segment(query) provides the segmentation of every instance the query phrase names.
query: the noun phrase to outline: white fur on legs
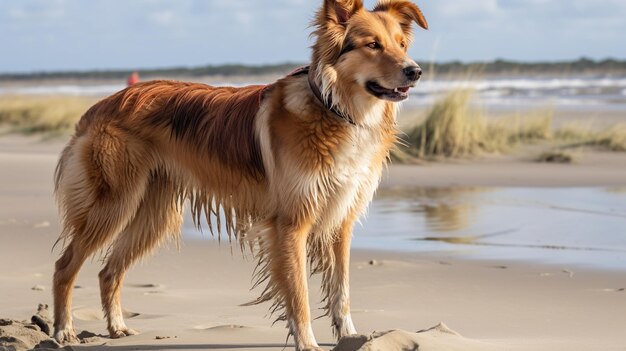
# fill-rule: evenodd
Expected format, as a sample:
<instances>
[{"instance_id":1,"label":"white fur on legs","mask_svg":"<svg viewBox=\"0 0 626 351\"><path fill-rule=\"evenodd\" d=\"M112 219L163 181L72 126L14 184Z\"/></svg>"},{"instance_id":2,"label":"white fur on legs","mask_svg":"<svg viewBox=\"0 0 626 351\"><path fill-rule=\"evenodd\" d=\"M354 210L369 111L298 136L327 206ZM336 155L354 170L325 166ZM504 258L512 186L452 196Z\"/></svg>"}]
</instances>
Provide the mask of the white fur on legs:
<instances>
[{"instance_id":1,"label":"white fur on legs","mask_svg":"<svg viewBox=\"0 0 626 351\"><path fill-rule=\"evenodd\" d=\"M357 332L351 317L350 310L350 306L348 294L349 289L346 285L341 285L342 290L331 296L331 304L330 309L335 335L338 340L345 336L356 334Z\"/></svg>"},{"instance_id":2,"label":"white fur on legs","mask_svg":"<svg viewBox=\"0 0 626 351\"><path fill-rule=\"evenodd\" d=\"M296 351L325 351L319 347L314 336L311 324L309 322L307 327L303 328L305 330L298 330L294 326L295 324L290 320L288 324L289 326L290 332L293 336L296 343Z\"/></svg>"},{"instance_id":3,"label":"white fur on legs","mask_svg":"<svg viewBox=\"0 0 626 351\"><path fill-rule=\"evenodd\" d=\"M136 331L127 327L123 319L121 312L116 308L114 312L108 317L109 333L111 338L115 339L133 335L137 335L140 334Z\"/></svg>"},{"instance_id":4,"label":"white fur on legs","mask_svg":"<svg viewBox=\"0 0 626 351\"><path fill-rule=\"evenodd\" d=\"M344 227L341 236L341 240L335 243L334 252L336 263L333 267L330 286L328 287L329 311L334 329L335 336L339 339L345 336L352 335L357 333L350 314L350 293L349 274L350 248L352 227L353 223L349 222Z\"/></svg>"},{"instance_id":5,"label":"white fur on legs","mask_svg":"<svg viewBox=\"0 0 626 351\"><path fill-rule=\"evenodd\" d=\"M112 339L115 339L138 334L138 332L128 328L124 321L121 305L119 298L119 288L122 283L123 274L115 273L115 270L111 268L111 265L107 264L107 266L103 269L99 275L100 279L101 293L103 304L103 308L107 321L107 328Z\"/></svg>"},{"instance_id":6,"label":"white fur on legs","mask_svg":"<svg viewBox=\"0 0 626 351\"><path fill-rule=\"evenodd\" d=\"M339 339L345 336L357 334L357 332L352 321L350 312L346 314L338 317L334 317L337 336Z\"/></svg>"},{"instance_id":7,"label":"white fur on legs","mask_svg":"<svg viewBox=\"0 0 626 351\"><path fill-rule=\"evenodd\" d=\"M77 336L73 325L71 316L65 317L66 318L61 318L61 320L66 321L62 325L56 326L55 325L54 338L58 343L63 344L76 344L81 343Z\"/></svg>"}]
</instances>

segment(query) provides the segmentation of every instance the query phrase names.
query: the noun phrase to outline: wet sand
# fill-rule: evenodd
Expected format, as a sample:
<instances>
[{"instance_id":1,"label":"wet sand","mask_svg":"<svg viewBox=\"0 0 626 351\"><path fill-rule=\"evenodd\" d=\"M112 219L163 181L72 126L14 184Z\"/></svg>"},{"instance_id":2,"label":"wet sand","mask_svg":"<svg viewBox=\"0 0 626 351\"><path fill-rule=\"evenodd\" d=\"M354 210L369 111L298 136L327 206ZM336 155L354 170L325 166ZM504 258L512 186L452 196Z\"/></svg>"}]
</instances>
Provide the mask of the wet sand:
<instances>
[{"instance_id":1,"label":"wet sand","mask_svg":"<svg viewBox=\"0 0 626 351\"><path fill-rule=\"evenodd\" d=\"M588 269L569 270L562 267L506 261L461 260L450 255L420 254L354 250L351 277L353 315L357 329L365 334L399 328L408 332L383 335L368 347L418 343L423 350L623 350L626 341L623 332L626 321L626 281L623 273ZM266 318L268 306L238 307L255 298L260 291L249 291L253 261L242 258L238 249L209 240L185 238L180 253L171 245L131 270L126 279L123 298L129 326L142 331L141 335L115 340L97 336L106 333L100 310L97 273L101 267L98 257L87 263L79 276L75 292L74 315L78 332L86 330L97 335L87 338L91 342L72 349L142 349L283 350L287 333L281 322L270 328L272 319ZM62 142L43 142L21 137L1 137L0 143L0 318L29 319L40 303L51 304L51 277L58 250L50 251L58 233L57 215L52 196L52 174ZM472 185L547 186L567 184L613 186L626 184L626 162L616 154L594 158L592 164L563 165L564 169L551 170L552 165L529 163L515 158L488 158L482 161L410 166L392 166L382 187ZM335 346L326 317L314 322L314 331L326 350ZM418 334L413 332L430 328L442 321L461 336L441 328ZM313 303L319 301L317 276L310 284ZM354 345L342 345L338 350L356 350ZM313 315L320 315L319 304L313 304Z\"/></svg>"},{"instance_id":2,"label":"wet sand","mask_svg":"<svg viewBox=\"0 0 626 351\"><path fill-rule=\"evenodd\" d=\"M522 155L490 156L475 160L458 160L426 163L419 166L407 165L394 165L389 168L388 175L383 179L381 187L413 187L417 185L425 187L453 187L472 186L495 187L587 187L626 186L626 153L606 152L586 152L580 161L574 164L537 163L532 160L539 154Z\"/></svg>"}]
</instances>

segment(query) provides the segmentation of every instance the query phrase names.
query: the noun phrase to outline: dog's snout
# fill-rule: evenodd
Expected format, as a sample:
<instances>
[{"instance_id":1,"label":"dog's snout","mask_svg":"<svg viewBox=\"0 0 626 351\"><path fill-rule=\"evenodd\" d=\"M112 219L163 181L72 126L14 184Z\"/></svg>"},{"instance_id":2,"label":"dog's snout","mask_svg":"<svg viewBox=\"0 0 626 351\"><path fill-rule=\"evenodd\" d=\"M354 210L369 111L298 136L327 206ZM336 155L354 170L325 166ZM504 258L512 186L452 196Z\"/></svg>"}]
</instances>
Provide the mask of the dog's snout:
<instances>
[{"instance_id":1,"label":"dog's snout","mask_svg":"<svg viewBox=\"0 0 626 351\"><path fill-rule=\"evenodd\" d=\"M422 69L418 66L410 66L405 68L404 67L403 71L408 80L415 81L416 81L421 77L422 73Z\"/></svg>"}]
</instances>

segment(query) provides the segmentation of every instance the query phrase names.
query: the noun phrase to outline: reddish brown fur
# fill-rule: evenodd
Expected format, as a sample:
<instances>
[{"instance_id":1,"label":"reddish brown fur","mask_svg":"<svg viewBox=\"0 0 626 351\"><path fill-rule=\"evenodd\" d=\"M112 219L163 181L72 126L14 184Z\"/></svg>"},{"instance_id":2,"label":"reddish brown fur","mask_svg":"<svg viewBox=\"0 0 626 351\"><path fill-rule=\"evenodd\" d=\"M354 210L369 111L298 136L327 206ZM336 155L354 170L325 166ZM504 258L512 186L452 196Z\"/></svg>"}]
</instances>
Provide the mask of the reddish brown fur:
<instances>
[{"instance_id":1,"label":"reddish brown fur","mask_svg":"<svg viewBox=\"0 0 626 351\"><path fill-rule=\"evenodd\" d=\"M202 84L170 81L152 81L134 85L117 93L95 105L78 124L76 133L79 137L91 124L98 123L98 117L110 120L120 119L119 123L137 123L145 126L148 131L158 126L169 132L188 147L205 153L207 157L218 157L221 162L230 167L238 169L246 169L251 177L261 178L263 174L263 166L260 152L254 133L253 122L261 103L262 95L272 86L250 86L242 88L223 87L217 88ZM132 120L128 120L128 116L132 116Z\"/></svg>"},{"instance_id":2,"label":"reddish brown fur","mask_svg":"<svg viewBox=\"0 0 626 351\"><path fill-rule=\"evenodd\" d=\"M55 267L54 283L55 317L55 337L62 342L76 342L71 316L71 288L82 263L97 251L109 248L106 263L100 274L101 299L112 338L135 334L123 321L119 293L128 267L180 230L183 203L189 200L196 225L204 212L211 228L221 229L219 212L224 213L226 232L251 246L258 255L257 284L268 284L256 302L274 301L272 311L287 321L298 350L319 350L311 329L306 271L308 261L314 273L322 273L322 288L335 333L339 337L356 332L349 313L349 251L353 225L371 200L396 137L394 104L368 91L363 77L377 80L382 86L403 87L407 84L403 67L416 64L406 56L406 46L411 34L406 22L418 7L403 0L384 1L371 13L362 8L361 0L326 0L315 23L317 27L310 78L320 88L325 104L315 96L305 73L288 76L271 85L236 88L167 81L157 81L134 85L96 104L81 119L72 138L60 157L55 177L55 187L63 222L61 238L68 243ZM326 107L328 101L352 120L352 124ZM367 47L372 40L379 41L386 49L374 50ZM425 26L422 14L412 19ZM219 220L214 227L210 219Z\"/></svg>"}]
</instances>

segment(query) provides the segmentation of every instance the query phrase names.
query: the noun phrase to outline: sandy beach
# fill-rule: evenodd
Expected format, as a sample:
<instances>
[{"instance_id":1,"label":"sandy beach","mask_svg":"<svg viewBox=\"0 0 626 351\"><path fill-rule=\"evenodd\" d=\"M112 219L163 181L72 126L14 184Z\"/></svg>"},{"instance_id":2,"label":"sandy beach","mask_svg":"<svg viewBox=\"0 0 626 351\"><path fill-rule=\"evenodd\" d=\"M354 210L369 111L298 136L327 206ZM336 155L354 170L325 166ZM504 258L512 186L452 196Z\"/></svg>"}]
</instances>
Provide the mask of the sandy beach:
<instances>
[{"instance_id":1,"label":"sandy beach","mask_svg":"<svg viewBox=\"0 0 626 351\"><path fill-rule=\"evenodd\" d=\"M422 1L418 0L230 1L74 1L0 0L0 36L4 53L0 62L0 351L55 350L78 351L550 351L626 351L626 0L572 1ZM56 185L61 213L55 200Z\"/></svg>"},{"instance_id":2,"label":"sandy beach","mask_svg":"<svg viewBox=\"0 0 626 351\"><path fill-rule=\"evenodd\" d=\"M353 317L358 330L367 335L396 329L405 330L342 341L336 350L414 349L435 351L452 350L624 350L626 346L626 290L624 270L599 270L505 260L493 261L467 260L446 254L353 250L351 279ZM100 307L97 275L101 262L97 256L85 265L76 283L74 302L75 326L87 343L65 348L76 350L280 350L293 348L293 340L285 341L288 332L280 321L273 326L265 305L250 307L238 306L257 297L258 291L250 291L253 259L242 257L237 246L185 237L179 251L172 245L166 246L131 270L126 278L123 299L128 325L140 331L140 335L114 340L108 339ZM6 136L0 139L0 318L29 321L39 304L51 304L51 277L59 249L51 250L58 233L58 220L52 194L52 174L63 140L43 142L34 138ZM449 162L410 166L391 166L382 188L469 186L626 186L626 156L618 153L590 153L577 165L534 164L520 156L495 156L476 161ZM335 347L328 319L323 317L314 322L314 331L325 350ZM11 345L8 326L0 324L0 344ZM313 277L310 286L312 302L319 301L318 277ZM313 315L321 315L320 304L313 304Z\"/></svg>"}]
</instances>

